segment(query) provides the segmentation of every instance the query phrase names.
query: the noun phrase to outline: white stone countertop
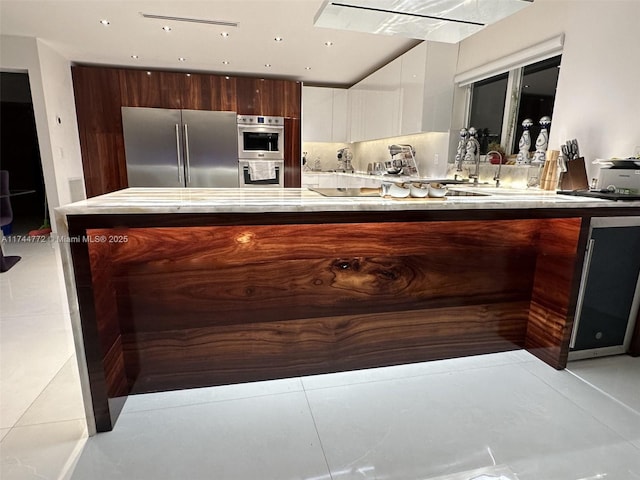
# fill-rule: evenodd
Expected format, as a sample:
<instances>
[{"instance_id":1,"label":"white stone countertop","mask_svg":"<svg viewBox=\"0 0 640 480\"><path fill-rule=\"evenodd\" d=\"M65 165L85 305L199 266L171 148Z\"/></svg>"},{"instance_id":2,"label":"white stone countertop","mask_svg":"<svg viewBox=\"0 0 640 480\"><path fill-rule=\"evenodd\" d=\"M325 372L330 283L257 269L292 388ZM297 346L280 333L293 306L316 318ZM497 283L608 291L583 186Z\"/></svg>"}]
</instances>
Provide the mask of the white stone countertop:
<instances>
[{"instance_id":1,"label":"white stone countertop","mask_svg":"<svg viewBox=\"0 0 640 480\"><path fill-rule=\"evenodd\" d=\"M188 213L255 213L278 212L377 211L436 210L572 208L624 208L635 209L640 216L640 201L614 201L564 195L536 189L515 189L487 187L456 187L449 189L489 194L485 196L458 196L448 197L444 200L430 199L399 199L375 197L327 197L304 188L247 188L243 189L207 188L129 188L63 206L56 209L59 215L105 214Z\"/></svg>"}]
</instances>

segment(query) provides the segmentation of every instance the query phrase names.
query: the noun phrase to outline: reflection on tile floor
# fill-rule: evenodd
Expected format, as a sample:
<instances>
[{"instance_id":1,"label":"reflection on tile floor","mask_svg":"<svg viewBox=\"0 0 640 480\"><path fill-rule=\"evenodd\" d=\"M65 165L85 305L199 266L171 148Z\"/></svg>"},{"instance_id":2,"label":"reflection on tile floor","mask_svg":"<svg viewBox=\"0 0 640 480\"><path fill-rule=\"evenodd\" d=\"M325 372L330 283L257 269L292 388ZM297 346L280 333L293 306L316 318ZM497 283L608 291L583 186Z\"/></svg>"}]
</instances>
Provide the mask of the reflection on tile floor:
<instances>
[{"instance_id":1,"label":"reflection on tile floor","mask_svg":"<svg viewBox=\"0 0 640 480\"><path fill-rule=\"evenodd\" d=\"M572 362L566 371L557 371L522 351L310 377L134 396L127 401L114 431L86 439L75 360L65 313L53 292L37 296L40 290L53 287L42 280L29 302L14 291L23 288L41 263L48 273L54 271L46 257L56 255L34 251L30 266L2 279L2 388L1 463L0 478L6 480L39 478L82 480L107 479L272 479L343 480L351 479L458 480L500 478L504 480L627 480L640 479L640 358L621 356ZM43 362L27 349L32 345L42 352ZM30 307L37 297L44 303Z\"/></svg>"}]
</instances>

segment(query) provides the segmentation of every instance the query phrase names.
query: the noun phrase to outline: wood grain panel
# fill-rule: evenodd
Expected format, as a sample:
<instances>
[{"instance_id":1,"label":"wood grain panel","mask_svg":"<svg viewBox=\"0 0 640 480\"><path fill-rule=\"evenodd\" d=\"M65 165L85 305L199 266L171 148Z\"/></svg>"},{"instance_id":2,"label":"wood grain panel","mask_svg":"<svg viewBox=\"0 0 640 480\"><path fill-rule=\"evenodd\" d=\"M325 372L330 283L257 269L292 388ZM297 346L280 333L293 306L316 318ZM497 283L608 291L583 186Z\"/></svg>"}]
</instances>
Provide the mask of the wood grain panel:
<instances>
[{"instance_id":1,"label":"wood grain panel","mask_svg":"<svg viewBox=\"0 0 640 480\"><path fill-rule=\"evenodd\" d=\"M236 82L235 78L226 76L202 74L191 74L183 79L184 87L182 94L181 104L183 109L203 110L214 111L237 111L237 103Z\"/></svg>"},{"instance_id":2,"label":"wood grain panel","mask_svg":"<svg viewBox=\"0 0 640 480\"><path fill-rule=\"evenodd\" d=\"M299 188L301 185L301 163L302 159L301 144L301 122L299 119L285 118L285 157L284 161L285 167L285 173L284 184L286 188Z\"/></svg>"},{"instance_id":3,"label":"wood grain panel","mask_svg":"<svg viewBox=\"0 0 640 480\"><path fill-rule=\"evenodd\" d=\"M588 222L582 223L580 218L548 220L545 228L540 230L539 254L536 266L525 348L532 353L558 369L565 368L568 355L569 343L575 312L575 307L586 238Z\"/></svg>"},{"instance_id":4,"label":"wood grain panel","mask_svg":"<svg viewBox=\"0 0 640 480\"><path fill-rule=\"evenodd\" d=\"M261 115L261 84L260 79L245 77L236 77L236 102L238 114L249 115Z\"/></svg>"},{"instance_id":5,"label":"wood grain panel","mask_svg":"<svg viewBox=\"0 0 640 480\"><path fill-rule=\"evenodd\" d=\"M244 265L204 270L174 272L171 268L161 269L155 268L150 273L140 267L125 273L116 281L124 293L119 295L132 310L119 309L123 331L139 331L184 328L214 324L248 323L335 315L337 311L345 314L415 309L446 305L462 305L485 302L501 302L509 300L529 300L535 257L501 251L478 258L471 252L466 255L434 255L391 257L356 257L316 260L293 260L261 263L261 258L256 258ZM500 277L496 279L495 271L500 271Z\"/></svg>"},{"instance_id":6,"label":"wood grain panel","mask_svg":"<svg viewBox=\"0 0 640 480\"><path fill-rule=\"evenodd\" d=\"M72 72L77 117L86 192L89 197L121 189L127 186L126 168L124 156L124 143L122 135L122 124L120 106L120 70L115 69L74 66Z\"/></svg>"},{"instance_id":7,"label":"wood grain panel","mask_svg":"<svg viewBox=\"0 0 640 480\"><path fill-rule=\"evenodd\" d=\"M503 249L538 252L539 230L553 228L546 220L519 220L473 221L453 222L425 222L353 223L349 224L327 223L319 224L216 226L212 227L89 229L91 235L126 235L128 242L109 244L112 261L117 265L149 265L170 263L173 270L207 268L219 265L243 265L256 256L264 261L323 258L334 256L372 256L415 255L438 252L463 252L471 250L484 254ZM545 248L560 248L553 245Z\"/></svg>"},{"instance_id":8,"label":"wood grain panel","mask_svg":"<svg viewBox=\"0 0 640 480\"><path fill-rule=\"evenodd\" d=\"M285 90L284 95L284 110L282 114L285 118L301 119L302 91L302 84L297 81L287 81L284 86Z\"/></svg>"},{"instance_id":9,"label":"wood grain panel","mask_svg":"<svg viewBox=\"0 0 640 480\"><path fill-rule=\"evenodd\" d=\"M137 362L140 372L132 391L136 393L160 390L270 379L430 360L522 348L526 327L528 302L515 302L498 306L492 304L379 314L369 314L280 322L265 322L242 326L213 326L195 329L125 335L125 355L129 363Z\"/></svg>"},{"instance_id":10,"label":"wood grain panel","mask_svg":"<svg viewBox=\"0 0 640 480\"><path fill-rule=\"evenodd\" d=\"M285 116L285 85L287 82L283 80L265 79L260 79L259 88L261 92L260 97L260 115L277 116Z\"/></svg>"},{"instance_id":11,"label":"wood grain panel","mask_svg":"<svg viewBox=\"0 0 640 480\"><path fill-rule=\"evenodd\" d=\"M185 74L176 72L149 71L139 70L122 70L120 74L121 106L180 109L182 105L182 95L184 88L184 84Z\"/></svg>"}]
</instances>

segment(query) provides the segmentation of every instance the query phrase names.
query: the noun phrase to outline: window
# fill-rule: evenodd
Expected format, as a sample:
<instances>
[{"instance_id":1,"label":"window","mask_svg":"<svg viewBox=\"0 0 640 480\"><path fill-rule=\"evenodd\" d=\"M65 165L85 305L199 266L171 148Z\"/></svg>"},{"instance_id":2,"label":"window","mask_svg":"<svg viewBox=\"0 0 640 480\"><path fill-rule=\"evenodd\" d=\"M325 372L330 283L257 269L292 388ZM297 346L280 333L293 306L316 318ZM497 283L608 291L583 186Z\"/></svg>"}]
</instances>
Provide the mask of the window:
<instances>
[{"instance_id":1,"label":"window","mask_svg":"<svg viewBox=\"0 0 640 480\"><path fill-rule=\"evenodd\" d=\"M561 59L560 55L521 67L515 68L507 72L470 84L471 96L467 126L474 126L479 133L478 139L481 146L481 153L486 154L489 142L497 142L504 146L507 152L518 153L518 142L523 130L522 121L527 118L533 120L534 126L530 129L532 141L536 139L540 129L538 122L541 117L546 116L553 118L553 107Z\"/></svg>"}]
</instances>

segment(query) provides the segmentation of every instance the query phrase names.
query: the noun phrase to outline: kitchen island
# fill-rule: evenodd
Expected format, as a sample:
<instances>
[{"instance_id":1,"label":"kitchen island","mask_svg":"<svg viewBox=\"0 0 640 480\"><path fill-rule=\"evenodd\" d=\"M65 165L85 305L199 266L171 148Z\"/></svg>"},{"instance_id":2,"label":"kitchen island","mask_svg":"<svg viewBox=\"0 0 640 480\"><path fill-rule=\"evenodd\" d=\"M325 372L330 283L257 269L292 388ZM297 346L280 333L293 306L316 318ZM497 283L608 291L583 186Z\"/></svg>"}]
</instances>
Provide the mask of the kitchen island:
<instances>
[{"instance_id":1,"label":"kitchen island","mask_svg":"<svg viewBox=\"0 0 640 480\"><path fill-rule=\"evenodd\" d=\"M599 216L640 216L640 202L618 202L557 195L547 192L465 187L466 192L486 195L450 197L442 200L365 197L330 198L304 189L127 189L58 208L59 225L66 225L63 258L90 433L111 430L127 395L332 372L511 350L524 348L557 369L565 368L590 219Z\"/></svg>"}]
</instances>

